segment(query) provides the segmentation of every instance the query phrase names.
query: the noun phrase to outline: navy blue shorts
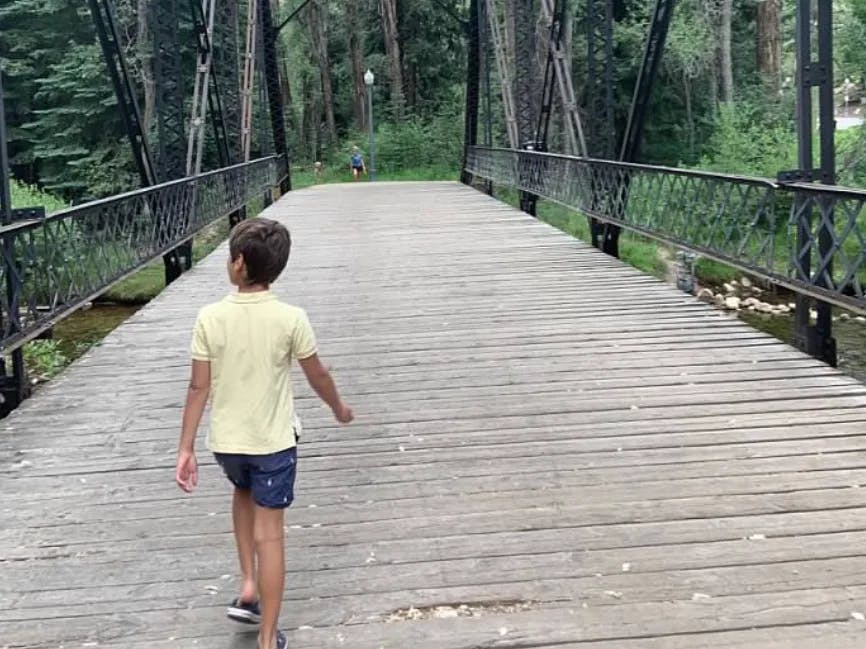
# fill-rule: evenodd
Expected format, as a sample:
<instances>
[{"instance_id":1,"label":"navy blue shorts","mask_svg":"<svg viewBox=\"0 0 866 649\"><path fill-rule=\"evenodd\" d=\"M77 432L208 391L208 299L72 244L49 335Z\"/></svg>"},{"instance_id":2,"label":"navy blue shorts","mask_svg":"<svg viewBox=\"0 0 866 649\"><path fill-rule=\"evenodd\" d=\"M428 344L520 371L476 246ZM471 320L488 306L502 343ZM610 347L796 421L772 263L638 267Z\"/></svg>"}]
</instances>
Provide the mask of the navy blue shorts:
<instances>
[{"instance_id":1,"label":"navy blue shorts","mask_svg":"<svg viewBox=\"0 0 866 649\"><path fill-rule=\"evenodd\" d=\"M282 509L290 506L293 501L297 459L297 448L293 448L267 455L251 455L215 453L214 457L236 489L251 490L254 501L260 506L271 509Z\"/></svg>"}]
</instances>

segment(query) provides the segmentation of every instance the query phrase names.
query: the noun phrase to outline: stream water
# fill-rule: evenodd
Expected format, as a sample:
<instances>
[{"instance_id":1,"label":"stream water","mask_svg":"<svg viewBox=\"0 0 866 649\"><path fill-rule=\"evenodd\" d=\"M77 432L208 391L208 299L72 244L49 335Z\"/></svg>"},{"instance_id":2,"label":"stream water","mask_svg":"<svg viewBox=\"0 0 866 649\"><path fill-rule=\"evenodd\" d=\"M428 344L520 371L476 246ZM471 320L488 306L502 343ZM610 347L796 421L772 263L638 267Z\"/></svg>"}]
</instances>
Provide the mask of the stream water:
<instances>
[{"instance_id":1,"label":"stream water","mask_svg":"<svg viewBox=\"0 0 866 649\"><path fill-rule=\"evenodd\" d=\"M69 359L75 359L92 346L98 343L109 333L137 311L142 305L124 305L95 303L91 308L79 311L57 324L54 329L54 338L57 342L59 350Z\"/></svg>"}]
</instances>

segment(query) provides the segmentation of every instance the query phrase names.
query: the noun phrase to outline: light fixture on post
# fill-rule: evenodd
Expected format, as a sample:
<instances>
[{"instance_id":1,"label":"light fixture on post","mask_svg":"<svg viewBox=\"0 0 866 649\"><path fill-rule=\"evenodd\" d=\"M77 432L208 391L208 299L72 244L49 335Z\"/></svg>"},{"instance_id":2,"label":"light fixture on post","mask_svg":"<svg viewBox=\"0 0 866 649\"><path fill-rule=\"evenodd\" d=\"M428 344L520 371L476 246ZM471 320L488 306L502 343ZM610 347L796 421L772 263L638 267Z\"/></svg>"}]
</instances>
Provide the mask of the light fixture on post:
<instances>
[{"instance_id":1,"label":"light fixture on post","mask_svg":"<svg viewBox=\"0 0 866 649\"><path fill-rule=\"evenodd\" d=\"M375 181L375 140L374 131L373 108L373 89L375 77L372 71L369 68L364 75L364 81L367 89L368 107L368 117L370 148L370 156L369 175L370 181Z\"/></svg>"}]
</instances>

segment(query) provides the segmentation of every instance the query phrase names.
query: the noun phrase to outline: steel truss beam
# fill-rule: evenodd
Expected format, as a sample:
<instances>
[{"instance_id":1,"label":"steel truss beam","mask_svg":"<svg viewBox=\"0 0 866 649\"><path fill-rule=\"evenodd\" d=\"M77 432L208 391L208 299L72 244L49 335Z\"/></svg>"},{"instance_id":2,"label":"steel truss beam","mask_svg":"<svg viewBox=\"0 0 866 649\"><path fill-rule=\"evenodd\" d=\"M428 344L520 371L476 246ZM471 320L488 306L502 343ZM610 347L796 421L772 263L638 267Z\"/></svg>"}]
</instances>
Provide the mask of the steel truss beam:
<instances>
[{"instance_id":1,"label":"steel truss beam","mask_svg":"<svg viewBox=\"0 0 866 649\"><path fill-rule=\"evenodd\" d=\"M239 64L240 55L238 35L239 31L239 0L216 0L216 18L213 31L213 76L218 90L217 94L221 102L224 127L228 144L230 165L243 160L241 130L241 106L239 92L240 85Z\"/></svg>"},{"instance_id":2,"label":"steel truss beam","mask_svg":"<svg viewBox=\"0 0 866 649\"><path fill-rule=\"evenodd\" d=\"M151 29L153 36L153 59L157 132L157 145L156 167L159 180L165 182L183 177L186 171L186 139L183 99L183 79L178 28L180 18L177 0L153 0L151 4Z\"/></svg>"},{"instance_id":3,"label":"steel truss beam","mask_svg":"<svg viewBox=\"0 0 866 649\"><path fill-rule=\"evenodd\" d=\"M534 0L515 0L515 54L516 116L521 148L532 145L535 134L538 112L537 107L538 85L536 59L536 30L537 14Z\"/></svg>"},{"instance_id":4,"label":"steel truss beam","mask_svg":"<svg viewBox=\"0 0 866 649\"><path fill-rule=\"evenodd\" d=\"M676 0L656 0L649 28L644 55L635 86L634 93L620 151L620 160L626 162L635 162L638 158L645 125L651 103L651 95L657 76ZM620 228L612 223L601 224L592 219L591 224L592 243L606 253L618 257ZM615 200L621 207L628 196L629 188L627 180L618 190L622 198L614 198L601 191L594 194L594 200L600 205L606 201ZM613 26L613 4L605 7L604 24ZM605 61L611 61L612 53L608 49L609 37L605 26ZM612 120L612 108L606 108L605 120ZM601 91L600 84L597 80L592 86ZM609 68L605 68L604 74L611 74ZM606 137L603 145L610 146ZM613 82L611 77L605 84ZM609 101L606 95L605 104ZM614 133L613 128L608 133Z\"/></svg>"},{"instance_id":5,"label":"steel truss beam","mask_svg":"<svg viewBox=\"0 0 866 649\"><path fill-rule=\"evenodd\" d=\"M616 146L616 134L614 118L613 32L614 15L613 0L586 0L587 67L586 103L587 107L587 153L590 157L614 159Z\"/></svg>"},{"instance_id":6,"label":"steel truss beam","mask_svg":"<svg viewBox=\"0 0 866 649\"><path fill-rule=\"evenodd\" d=\"M489 39L494 51L494 55L500 84L507 136L510 147L516 149L520 147L520 134L517 121L515 101L508 60L508 56L503 34L503 30L495 0L483 0L485 13L487 18Z\"/></svg>"},{"instance_id":7,"label":"steel truss beam","mask_svg":"<svg viewBox=\"0 0 866 649\"><path fill-rule=\"evenodd\" d=\"M463 172L461 176L461 181L469 185L471 181L471 174L465 171L467 159L468 147L478 144L479 108L480 102L481 68L480 64L481 52L480 30L481 26L480 16L481 6L481 0L471 0L469 7L469 19L465 26L467 41L467 77L465 119Z\"/></svg>"},{"instance_id":8,"label":"steel truss beam","mask_svg":"<svg viewBox=\"0 0 866 649\"><path fill-rule=\"evenodd\" d=\"M157 131L157 147L156 166L158 179L163 182L179 179L186 175L187 140L185 131L182 64L178 28L180 19L177 0L153 0L150 12L150 23L153 36L153 61ZM171 283L192 266L192 244L190 240L164 255L165 274L166 284ZM163 232L175 227L164 219L189 219L191 214L182 212L174 214L164 214L157 227Z\"/></svg>"},{"instance_id":9,"label":"steel truss beam","mask_svg":"<svg viewBox=\"0 0 866 649\"><path fill-rule=\"evenodd\" d=\"M20 314L20 305L21 275L13 265L15 241L14 233L2 237L2 248L5 285L0 290L5 290L5 309L0 307L0 329L11 332L14 336L20 333L22 326ZM6 357L0 356L0 416L5 416L30 395L30 389L22 349L16 349L10 354L11 368L7 368ZM7 138L4 97L2 79L2 70L0 70L0 225L9 226L13 220L11 201L10 170L7 146Z\"/></svg>"},{"instance_id":10,"label":"steel truss beam","mask_svg":"<svg viewBox=\"0 0 866 649\"><path fill-rule=\"evenodd\" d=\"M248 7L246 27L245 49L243 59L243 68L241 94L241 124L242 154L245 161L249 159L250 155L252 138L253 103L253 96L255 88L256 62L258 54L257 45L260 40L261 31L258 19L258 0L248 0Z\"/></svg>"},{"instance_id":11,"label":"steel truss beam","mask_svg":"<svg viewBox=\"0 0 866 649\"><path fill-rule=\"evenodd\" d=\"M835 126L833 84L833 21L831 0L797 0L796 19L798 170L780 174L780 180L810 182L819 181L827 186L836 183L834 130ZM835 212L831 203L817 204L803 195L798 195L792 210L797 216L797 250L792 259L792 266L798 279L826 288L833 287L833 264L836 235ZM827 302L800 295L797 300L794 329L794 344L799 348L833 366L837 364L836 342L832 334L832 308ZM814 118L813 91L816 87L818 91L819 144L819 164L815 166L813 146L813 122ZM816 314L814 325L811 315L813 307ZM817 48L817 59L812 55Z\"/></svg>"},{"instance_id":12,"label":"steel truss beam","mask_svg":"<svg viewBox=\"0 0 866 649\"><path fill-rule=\"evenodd\" d=\"M567 0L542 0L541 4L543 15L550 25L550 43L545 70L541 110L535 138L542 150L547 150L548 133L553 101L553 86L555 82L564 112L568 153L581 156L586 155L587 149L583 126L578 109L571 70L571 63L565 48L565 28L567 24L566 17L569 6Z\"/></svg>"},{"instance_id":13,"label":"steel truss beam","mask_svg":"<svg viewBox=\"0 0 866 649\"><path fill-rule=\"evenodd\" d=\"M119 37L113 10L110 0L89 0L90 11L115 93L121 115L131 148L135 165L139 174L142 186L150 186L157 183L157 175L144 131L143 123L137 101L137 95L131 81Z\"/></svg>"},{"instance_id":14,"label":"steel truss beam","mask_svg":"<svg viewBox=\"0 0 866 649\"><path fill-rule=\"evenodd\" d=\"M193 22L197 38L197 56L191 116L186 159L186 176L197 175L201 170L204 148L209 99L213 88L211 77L213 53L211 45L214 25L216 0L191 0ZM228 166L225 136L225 130L219 128L214 130L220 155L226 158L220 166ZM215 123L221 124L221 116L217 116Z\"/></svg>"},{"instance_id":15,"label":"steel truss beam","mask_svg":"<svg viewBox=\"0 0 866 649\"><path fill-rule=\"evenodd\" d=\"M291 181L289 172L288 149L285 121L285 111L280 83L278 59L277 54L277 41L278 33L274 25L273 14L270 0L258 0L259 18L263 35L263 63L270 113L272 134L275 152L286 160L287 166L287 173L280 186L281 192L291 191Z\"/></svg>"},{"instance_id":16,"label":"steel truss beam","mask_svg":"<svg viewBox=\"0 0 866 649\"><path fill-rule=\"evenodd\" d=\"M657 0L651 20L643 59L636 83L627 123L623 138L619 159L625 162L636 162L639 155L642 138L651 103L651 94L655 84L676 0Z\"/></svg>"}]
</instances>

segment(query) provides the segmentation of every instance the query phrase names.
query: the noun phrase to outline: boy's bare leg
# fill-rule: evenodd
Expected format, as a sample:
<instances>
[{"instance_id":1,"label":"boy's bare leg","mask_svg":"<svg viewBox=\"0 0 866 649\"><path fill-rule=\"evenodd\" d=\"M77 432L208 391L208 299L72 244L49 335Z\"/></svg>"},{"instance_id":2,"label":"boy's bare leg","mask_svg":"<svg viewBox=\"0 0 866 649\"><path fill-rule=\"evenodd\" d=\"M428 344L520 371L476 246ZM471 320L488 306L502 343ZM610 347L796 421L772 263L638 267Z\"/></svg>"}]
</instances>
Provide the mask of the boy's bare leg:
<instances>
[{"instance_id":1,"label":"boy's bare leg","mask_svg":"<svg viewBox=\"0 0 866 649\"><path fill-rule=\"evenodd\" d=\"M278 620L283 596L285 571L284 556L284 509L271 509L255 506L255 543L258 562L258 585L260 597L261 617L259 636L259 649L273 649L276 645L276 636Z\"/></svg>"},{"instance_id":2,"label":"boy's bare leg","mask_svg":"<svg viewBox=\"0 0 866 649\"><path fill-rule=\"evenodd\" d=\"M255 513L255 504L250 490L235 489L233 499L233 523L242 580L240 595L240 600L245 603L255 603L257 599L257 589L255 563L255 542L254 535Z\"/></svg>"}]
</instances>

